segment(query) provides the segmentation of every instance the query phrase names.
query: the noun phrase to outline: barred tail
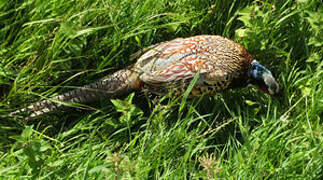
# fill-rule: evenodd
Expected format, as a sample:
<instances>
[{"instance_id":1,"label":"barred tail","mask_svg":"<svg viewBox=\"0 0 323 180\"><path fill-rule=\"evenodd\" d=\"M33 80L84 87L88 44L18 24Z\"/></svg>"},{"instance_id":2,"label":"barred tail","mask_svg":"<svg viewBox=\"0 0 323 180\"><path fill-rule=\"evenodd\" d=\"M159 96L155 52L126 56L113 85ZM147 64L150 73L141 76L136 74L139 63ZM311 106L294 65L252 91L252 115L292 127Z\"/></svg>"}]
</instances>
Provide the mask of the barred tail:
<instances>
[{"instance_id":1,"label":"barred tail","mask_svg":"<svg viewBox=\"0 0 323 180\"><path fill-rule=\"evenodd\" d=\"M42 115L57 110L61 110L67 107L64 102L71 103L77 103L84 104L97 101L103 97L112 97L119 96L140 88L141 83L138 78L138 74L129 69L124 69L119 71L97 82L81 87L58 96L54 97L50 100L44 100L40 102L30 105L28 107L17 110L5 116L6 117L13 117L22 113L27 112L31 113L28 117L28 119Z\"/></svg>"}]
</instances>

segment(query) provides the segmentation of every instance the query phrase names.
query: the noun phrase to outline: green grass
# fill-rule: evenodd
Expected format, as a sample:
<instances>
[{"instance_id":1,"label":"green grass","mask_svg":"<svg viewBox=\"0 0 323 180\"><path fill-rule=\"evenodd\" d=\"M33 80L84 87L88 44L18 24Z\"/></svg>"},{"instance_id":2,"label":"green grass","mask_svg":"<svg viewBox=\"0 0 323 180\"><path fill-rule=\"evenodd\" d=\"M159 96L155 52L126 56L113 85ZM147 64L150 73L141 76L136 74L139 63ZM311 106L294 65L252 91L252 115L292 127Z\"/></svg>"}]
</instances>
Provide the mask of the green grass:
<instances>
[{"instance_id":1,"label":"green grass","mask_svg":"<svg viewBox=\"0 0 323 180\"><path fill-rule=\"evenodd\" d=\"M0 114L3 115L34 102L68 91L67 87L85 85L133 63L129 58L131 54L144 47L178 37L187 37L200 34L216 34L228 37L245 46L256 59L273 71L281 86L281 95L273 99L251 86L241 89L231 90L211 96L192 99L163 97L154 103L139 93L115 100L105 99L93 105L97 111L75 109L70 111L62 111L28 121L17 119L0 119L0 179L28 178L33 179L182 179L190 178L201 179L221 178L232 179L321 179L323 175L323 128L321 119L323 114L322 25L323 6L321 1L301 0L228 1L190 0L76 0L72 1L58 0L27 0L23 1L13 0L8 2L0 1Z\"/></svg>"}]
</instances>

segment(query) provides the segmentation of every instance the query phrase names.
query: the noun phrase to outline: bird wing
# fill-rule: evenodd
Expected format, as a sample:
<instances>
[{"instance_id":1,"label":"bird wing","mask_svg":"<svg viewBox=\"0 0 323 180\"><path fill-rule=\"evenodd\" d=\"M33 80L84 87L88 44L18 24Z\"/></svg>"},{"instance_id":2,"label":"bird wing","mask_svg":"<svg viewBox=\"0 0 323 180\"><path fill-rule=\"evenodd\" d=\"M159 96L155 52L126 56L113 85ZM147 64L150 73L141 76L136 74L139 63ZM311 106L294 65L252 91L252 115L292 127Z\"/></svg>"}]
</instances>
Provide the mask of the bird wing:
<instances>
[{"instance_id":1,"label":"bird wing","mask_svg":"<svg viewBox=\"0 0 323 180\"><path fill-rule=\"evenodd\" d=\"M198 83L201 83L209 78L214 82L219 80L228 79L229 71L223 66L223 62L221 60L221 55L214 54L211 50L215 44L219 44L223 39L218 39L218 36L196 36L191 38L181 39L177 39L164 43L158 45L149 50L139 58L135 66L137 68L142 72L140 78L144 83L155 85L161 85L167 83L173 83L192 79L198 71L200 73L200 77Z\"/></svg>"},{"instance_id":2,"label":"bird wing","mask_svg":"<svg viewBox=\"0 0 323 180\"><path fill-rule=\"evenodd\" d=\"M140 57L142 58L139 59L149 58L148 56L144 57L142 57L141 56L150 50L151 50L157 47L157 46L161 46L161 45L169 42L170 41L166 41L164 42L163 42L151 45L150 46L139 50L132 54L131 53L130 60L130 61L134 60L139 57ZM173 40L179 40L184 38L177 38ZM154 53L149 54L152 56L154 56ZM155 52L157 52L156 50Z\"/></svg>"}]
</instances>

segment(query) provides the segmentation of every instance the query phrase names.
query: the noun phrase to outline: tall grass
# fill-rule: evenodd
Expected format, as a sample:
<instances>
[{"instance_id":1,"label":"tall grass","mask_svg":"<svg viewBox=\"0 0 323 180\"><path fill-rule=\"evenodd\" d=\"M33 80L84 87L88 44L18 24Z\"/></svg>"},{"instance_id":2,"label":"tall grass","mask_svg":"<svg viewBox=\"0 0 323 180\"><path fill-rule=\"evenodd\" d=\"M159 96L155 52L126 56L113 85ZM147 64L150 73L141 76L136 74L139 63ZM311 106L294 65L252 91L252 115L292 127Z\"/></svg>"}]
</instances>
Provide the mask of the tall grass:
<instances>
[{"instance_id":1,"label":"tall grass","mask_svg":"<svg viewBox=\"0 0 323 180\"><path fill-rule=\"evenodd\" d=\"M0 2L0 114L4 115L29 104L68 91L72 87L84 85L134 63L130 58L131 54L144 47L178 37L187 37L200 34L216 34L231 38L245 46L254 57L273 71L281 86L280 96L272 99L252 86L236 90L231 90L211 96L192 99L174 98L169 95L152 100L139 93L132 94L127 97L113 100L107 99L92 105L97 110L81 110L61 111L29 121L14 118L0 119L0 177L4 179L28 178L47 179L120 179L124 178L143 179L174 179L195 178L210 179L214 178L237 179L321 179L323 166L323 134L321 117L323 113L322 70L322 19L323 9L322 2L313 0L222 1L166 0L77 0L73 1L55 0L46 1L38 0L17 1Z\"/></svg>"}]
</instances>

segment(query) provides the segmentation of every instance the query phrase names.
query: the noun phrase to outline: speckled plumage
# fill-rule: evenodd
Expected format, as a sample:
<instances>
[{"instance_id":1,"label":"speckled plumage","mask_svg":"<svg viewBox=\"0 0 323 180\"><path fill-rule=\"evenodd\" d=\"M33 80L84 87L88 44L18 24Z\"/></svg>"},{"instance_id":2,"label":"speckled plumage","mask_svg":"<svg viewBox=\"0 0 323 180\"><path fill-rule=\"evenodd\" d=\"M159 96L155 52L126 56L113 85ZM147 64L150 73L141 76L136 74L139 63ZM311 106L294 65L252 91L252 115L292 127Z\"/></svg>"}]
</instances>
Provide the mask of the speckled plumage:
<instances>
[{"instance_id":1,"label":"speckled plumage","mask_svg":"<svg viewBox=\"0 0 323 180\"><path fill-rule=\"evenodd\" d=\"M10 113L9 116L11 117L22 112L29 111L33 113L28 117L35 117L58 109L62 109L66 106L58 101L66 101L76 103L86 103L98 100L100 98L118 96L134 90L146 90L156 94L162 94L174 89L179 94L183 92L187 86L197 73L199 73L199 77L191 92L191 96L199 96L203 94L212 94L229 88L238 87L242 87L250 83L261 85L257 80L253 81L252 75L257 73L251 73L253 58L242 46L229 39L220 36L210 35L201 35L187 38L180 38L155 45L143 50L143 54L139 57L140 52L136 53L138 59L136 63L107 77L102 80L55 97L50 100L45 100L22 109ZM278 92L278 85L272 83L271 86L277 88L272 91ZM268 69L269 77L273 77ZM258 67L257 72L261 72ZM266 68L263 72L267 72Z\"/></svg>"},{"instance_id":2,"label":"speckled plumage","mask_svg":"<svg viewBox=\"0 0 323 180\"><path fill-rule=\"evenodd\" d=\"M247 71L253 58L242 46L226 38L220 36L204 35L181 39L177 39L168 42L162 43L148 51L140 57L134 67L140 74L139 79L149 89L151 86L154 90L157 85L162 89L169 87L173 88L172 84L177 84L182 82L186 83L195 76L198 71L200 76L198 81L192 91L192 96L198 96L202 94L211 94L225 89L229 87L233 80L241 79L242 84L247 78Z\"/></svg>"}]
</instances>

